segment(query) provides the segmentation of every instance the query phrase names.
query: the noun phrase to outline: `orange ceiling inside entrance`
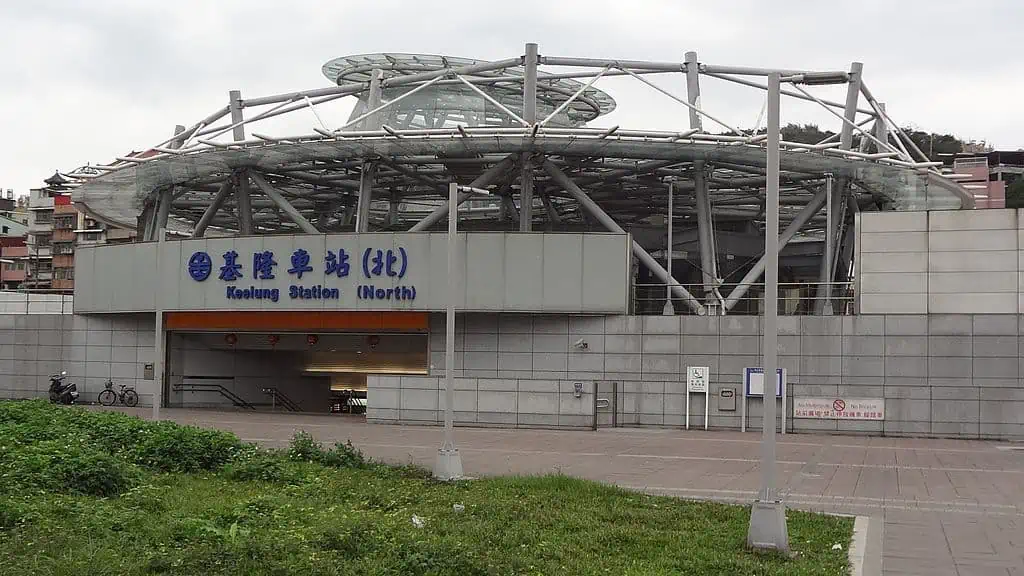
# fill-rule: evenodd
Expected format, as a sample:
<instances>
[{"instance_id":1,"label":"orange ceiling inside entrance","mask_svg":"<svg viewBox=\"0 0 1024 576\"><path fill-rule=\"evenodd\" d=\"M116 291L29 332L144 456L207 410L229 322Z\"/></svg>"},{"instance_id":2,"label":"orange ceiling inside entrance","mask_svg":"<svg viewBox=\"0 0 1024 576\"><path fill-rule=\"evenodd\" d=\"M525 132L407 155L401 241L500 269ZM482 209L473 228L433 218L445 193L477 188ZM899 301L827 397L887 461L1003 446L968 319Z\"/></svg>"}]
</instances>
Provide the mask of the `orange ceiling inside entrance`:
<instances>
[{"instance_id":1,"label":"orange ceiling inside entrance","mask_svg":"<svg viewBox=\"0 0 1024 576\"><path fill-rule=\"evenodd\" d=\"M290 331L365 330L426 331L428 327L428 314L424 312L336 312L244 311L211 312L167 312L165 318L166 330L218 330L239 331L262 330Z\"/></svg>"}]
</instances>

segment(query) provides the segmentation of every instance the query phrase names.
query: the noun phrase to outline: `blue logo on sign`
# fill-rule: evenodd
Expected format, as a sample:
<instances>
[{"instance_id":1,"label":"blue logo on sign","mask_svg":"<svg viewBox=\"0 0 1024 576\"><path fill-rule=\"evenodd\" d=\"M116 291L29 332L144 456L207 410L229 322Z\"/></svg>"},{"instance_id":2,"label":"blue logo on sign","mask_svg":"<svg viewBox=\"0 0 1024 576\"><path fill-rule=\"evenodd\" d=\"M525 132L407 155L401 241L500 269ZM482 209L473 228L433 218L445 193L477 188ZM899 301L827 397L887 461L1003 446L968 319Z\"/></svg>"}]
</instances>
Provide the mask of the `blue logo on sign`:
<instances>
[{"instance_id":1,"label":"blue logo on sign","mask_svg":"<svg viewBox=\"0 0 1024 576\"><path fill-rule=\"evenodd\" d=\"M204 281L210 276L212 269L212 260L208 253L201 251L196 251L190 258L188 262L188 270L191 277L196 281Z\"/></svg>"}]
</instances>

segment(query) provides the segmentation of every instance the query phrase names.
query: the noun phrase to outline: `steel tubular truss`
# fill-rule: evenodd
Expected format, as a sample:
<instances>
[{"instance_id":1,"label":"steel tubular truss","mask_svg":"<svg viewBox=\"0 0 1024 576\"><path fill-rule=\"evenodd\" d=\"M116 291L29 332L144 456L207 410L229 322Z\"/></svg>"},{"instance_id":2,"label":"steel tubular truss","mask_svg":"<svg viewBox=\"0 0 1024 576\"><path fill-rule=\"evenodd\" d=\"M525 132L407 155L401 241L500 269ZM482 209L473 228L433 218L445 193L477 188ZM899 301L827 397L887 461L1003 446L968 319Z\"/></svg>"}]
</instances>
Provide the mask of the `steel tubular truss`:
<instances>
[{"instance_id":1,"label":"steel tubular truss","mask_svg":"<svg viewBox=\"0 0 1024 576\"><path fill-rule=\"evenodd\" d=\"M781 95L819 105L836 119L836 136L817 143L780 141L782 248L798 239L825 241L830 259L813 269L812 282L824 286L846 278L850 269L848 232L855 210L919 201L951 208L971 207L973 197L920 153L866 86L859 62L846 71L777 70L701 63L693 51L676 63L563 57L541 54L536 44L527 44L524 55L491 62L429 55L372 54L339 58L325 64L324 73L336 86L254 98L230 91L227 104L141 153L116 159L73 182L75 202L102 221L143 228L141 238L152 239L160 227L195 236L389 230L430 231L447 216L447 183L492 191L489 197L458 195L460 228L466 230L611 230L633 232L635 256L693 313L727 313L760 278L764 260L729 270L722 253L722 235L752 234L764 226L766 139L760 132L729 123L701 99L701 81L724 82L758 91L768 89L764 79L777 72L789 87ZM676 102L685 131L658 131L586 125L615 108L615 101L596 86L605 77L628 78L650 91L651 96ZM696 242L686 253L702 295L689 292L661 264L681 250L658 243L657 229L667 216L669 184L675 193L671 217L676 226L675 243ZM291 135L270 134L260 123L286 114L306 119L309 131ZM358 102L347 123L331 127L326 109L349 96ZM834 102L813 94L816 84L848 84L846 103ZM664 87L661 75L682 75L688 90L681 96ZM736 286L727 297L718 291L725 284ZM825 203L826 182L836 192Z\"/></svg>"}]
</instances>

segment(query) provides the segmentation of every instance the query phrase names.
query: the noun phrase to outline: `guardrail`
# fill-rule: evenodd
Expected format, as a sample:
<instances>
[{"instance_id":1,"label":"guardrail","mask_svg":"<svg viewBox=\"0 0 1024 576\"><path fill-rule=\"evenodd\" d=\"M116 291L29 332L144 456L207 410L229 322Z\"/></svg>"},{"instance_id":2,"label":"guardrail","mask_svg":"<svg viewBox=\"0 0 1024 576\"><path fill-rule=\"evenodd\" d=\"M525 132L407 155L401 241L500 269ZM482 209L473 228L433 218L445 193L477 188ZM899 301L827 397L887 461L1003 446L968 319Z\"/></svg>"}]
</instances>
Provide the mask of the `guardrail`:
<instances>
[{"instance_id":1,"label":"guardrail","mask_svg":"<svg viewBox=\"0 0 1024 576\"><path fill-rule=\"evenodd\" d=\"M778 314L783 315L821 315L826 304L830 304L832 315L855 315L854 282L832 283L802 283L779 283ZM717 287L721 299L716 298L719 310L725 305L727 315L761 315L764 311L764 283L750 285L749 289L730 303L730 295L738 284L723 283ZM634 283L632 287L632 313L638 315L659 315L664 314L668 285L663 283ZM704 288L702 284L682 284L685 289L703 302L713 302L704 298ZM680 298L673 298L673 307L676 314L691 314L690 308Z\"/></svg>"}]
</instances>

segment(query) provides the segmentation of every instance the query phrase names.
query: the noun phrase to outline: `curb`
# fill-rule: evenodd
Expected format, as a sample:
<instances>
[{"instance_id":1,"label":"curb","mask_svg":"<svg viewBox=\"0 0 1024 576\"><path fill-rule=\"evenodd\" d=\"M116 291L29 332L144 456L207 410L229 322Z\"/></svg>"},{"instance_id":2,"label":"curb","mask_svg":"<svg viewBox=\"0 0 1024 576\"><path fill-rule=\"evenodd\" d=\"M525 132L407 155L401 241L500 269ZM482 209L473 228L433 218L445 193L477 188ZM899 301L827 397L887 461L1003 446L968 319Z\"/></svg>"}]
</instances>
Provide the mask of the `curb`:
<instances>
[{"instance_id":1,"label":"curb","mask_svg":"<svg viewBox=\"0 0 1024 576\"><path fill-rule=\"evenodd\" d=\"M852 539L848 551L848 556L851 568L850 572L851 576L881 576L882 566L882 541L884 525L881 517L856 516L854 524Z\"/></svg>"}]
</instances>

